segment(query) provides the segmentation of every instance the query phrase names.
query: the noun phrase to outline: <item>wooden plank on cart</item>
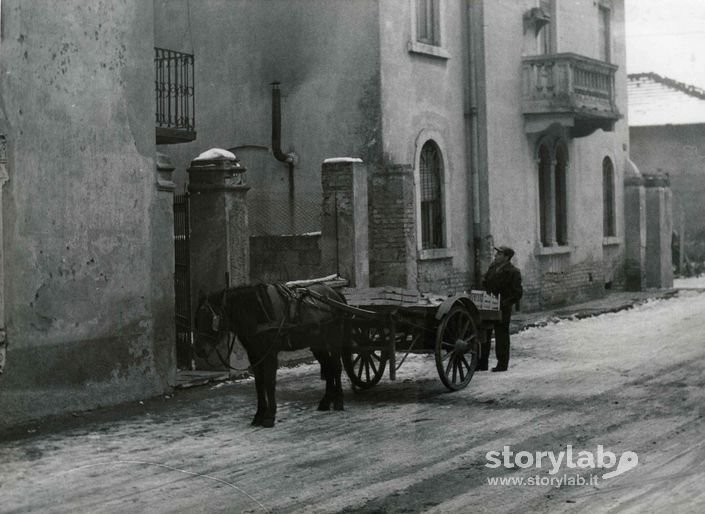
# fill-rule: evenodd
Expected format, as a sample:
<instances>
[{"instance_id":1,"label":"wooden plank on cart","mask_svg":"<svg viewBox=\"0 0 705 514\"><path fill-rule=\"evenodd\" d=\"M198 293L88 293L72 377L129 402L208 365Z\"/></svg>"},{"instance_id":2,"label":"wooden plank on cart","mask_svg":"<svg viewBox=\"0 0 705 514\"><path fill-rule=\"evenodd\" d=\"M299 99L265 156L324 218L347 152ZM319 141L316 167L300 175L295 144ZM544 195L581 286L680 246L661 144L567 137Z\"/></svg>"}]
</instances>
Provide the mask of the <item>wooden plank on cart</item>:
<instances>
[{"instance_id":1,"label":"wooden plank on cart","mask_svg":"<svg viewBox=\"0 0 705 514\"><path fill-rule=\"evenodd\" d=\"M416 291L399 288L387 287L374 287L372 288L360 288L344 289L343 293L350 305L365 305L369 306L376 305L396 305L400 306L409 305L416 305L420 298L420 294Z\"/></svg>"},{"instance_id":2,"label":"wooden plank on cart","mask_svg":"<svg viewBox=\"0 0 705 514\"><path fill-rule=\"evenodd\" d=\"M336 274L333 274L328 276L317 278L290 281L285 283L286 286L292 288L302 288L317 284L324 284L334 288L344 287L348 285L348 281Z\"/></svg>"},{"instance_id":3,"label":"wooden plank on cart","mask_svg":"<svg viewBox=\"0 0 705 514\"><path fill-rule=\"evenodd\" d=\"M349 305L366 306L391 306L406 307L429 306L437 306L439 302L432 296L423 294L416 290L386 286L382 287L360 288L347 288L342 291Z\"/></svg>"}]
</instances>

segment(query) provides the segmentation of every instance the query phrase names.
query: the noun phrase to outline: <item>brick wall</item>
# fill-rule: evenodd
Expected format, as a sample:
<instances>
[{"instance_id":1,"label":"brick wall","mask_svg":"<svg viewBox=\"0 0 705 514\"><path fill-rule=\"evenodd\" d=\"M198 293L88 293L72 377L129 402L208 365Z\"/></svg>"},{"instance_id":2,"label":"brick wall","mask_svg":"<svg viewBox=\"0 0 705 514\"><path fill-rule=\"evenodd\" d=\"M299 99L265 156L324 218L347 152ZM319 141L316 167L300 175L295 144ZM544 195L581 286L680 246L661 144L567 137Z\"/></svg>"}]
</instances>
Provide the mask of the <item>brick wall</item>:
<instances>
[{"instance_id":1,"label":"brick wall","mask_svg":"<svg viewBox=\"0 0 705 514\"><path fill-rule=\"evenodd\" d=\"M336 270L321 270L320 232L305 235L279 236L251 236L250 241L250 273L252 282L280 282L305 279L318 277L333 273Z\"/></svg>"},{"instance_id":2,"label":"brick wall","mask_svg":"<svg viewBox=\"0 0 705 514\"><path fill-rule=\"evenodd\" d=\"M623 289L626 283L624 259L624 250L623 245L610 245L603 247L603 258L604 280L606 289Z\"/></svg>"},{"instance_id":3,"label":"brick wall","mask_svg":"<svg viewBox=\"0 0 705 514\"><path fill-rule=\"evenodd\" d=\"M416 281L415 255L416 251L413 170L411 166L391 166L372 174L369 187L369 227L370 285L375 286L389 285L403 287L412 287Z\"/></svg>"},{"instance_id":4,"label":"brick wall","mask_svg":"<svg viewBox=\"0 0 705 514\"><path fill-rule=\"evenodd\" d=\"M453 268L452 263L452 259L438 259L434 260L419 261L418 266L418 287L421 292L431 292L439 294L451 294L469 291L473 288L471 281L472 280L471 273Z\"/></svg>"},{"instance_id":5,"label":"brick wall","mask_svg":"<svg viewBox=\"0 0 705 514\"><path fill-rule=\"evenodd\" d=\"M322 269L333 271L348 280L350 287L367 287L369 283L369 241L368 168L360 159L346 158L331 158L323 162L322 169L322 178L321 183L323 191L321 225L322 232L321 241Z\"/></svg>"},{"instance_id":6,"label":"brick wall","mask_svg":"<svg viewBox=\"0 0 705 514\"><path fill-rule=\"evenodd\" d=\"M532 310L581 302L596 298L603 297L606 293L605 284L607 278L615 278L607 276L605 264L601 261L589 259L578 263L570 263L570 254L560 255L544 256L540 258L539 269L531 273L524 274L524 296L521 303L522 310Z\"/></svg>"}]
</instances>

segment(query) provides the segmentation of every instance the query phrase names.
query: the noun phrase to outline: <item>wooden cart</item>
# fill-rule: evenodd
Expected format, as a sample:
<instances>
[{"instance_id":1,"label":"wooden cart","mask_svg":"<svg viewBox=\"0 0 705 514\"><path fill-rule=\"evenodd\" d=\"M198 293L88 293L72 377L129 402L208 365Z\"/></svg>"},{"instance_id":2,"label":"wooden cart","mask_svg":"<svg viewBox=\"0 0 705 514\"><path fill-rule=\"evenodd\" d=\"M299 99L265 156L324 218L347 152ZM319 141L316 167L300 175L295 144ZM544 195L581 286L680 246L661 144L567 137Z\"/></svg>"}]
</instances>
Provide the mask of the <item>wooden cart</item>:
<instances>
[{"instance_id":1,"label":"wooden cart","mask_svg":"<svg viewBox=\"0 0 705 514\"><path fill-rule=\"evenodd\" d=\"M343 366L354 387L361 389L370 388L380 381L388 367L390 380L396 380L396 372L410 353L433 353L439 377L447 388L454 391L466 387L472 378L478 363L483 324L500 318L499 299L483 291L473 291L448 297L424 294L412 290L385 287L361 289L342 289L348 305L337 302L327 302L345 317L351 329L349 341L343 349ZM404 354L398 363L397 354Z\"/></svg>"}]
</instances>

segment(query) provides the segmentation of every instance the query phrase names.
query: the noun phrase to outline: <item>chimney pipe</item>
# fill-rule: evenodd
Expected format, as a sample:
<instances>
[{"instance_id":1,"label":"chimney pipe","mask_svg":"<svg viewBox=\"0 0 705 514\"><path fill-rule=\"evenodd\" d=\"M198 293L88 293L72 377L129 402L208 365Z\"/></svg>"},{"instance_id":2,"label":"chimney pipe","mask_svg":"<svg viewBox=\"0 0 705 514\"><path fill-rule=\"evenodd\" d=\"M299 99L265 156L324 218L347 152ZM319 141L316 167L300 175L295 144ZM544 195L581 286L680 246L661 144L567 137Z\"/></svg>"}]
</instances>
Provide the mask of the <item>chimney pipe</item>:
<instances>
[{"instance_id":1,"label":"chimney pipe","mask_svg":"<svg viewBox=\"0 0 705 514\"><path fill-rule=\"evenodd\" d=\"M290 153L286 155L281 148L281 105L280 82L271 82L272 90L272 149L274 156L278 161L288 163L292 169L293 168L294 160L294 155Z\"/></svg>"},{"instance_id":2,"label":"chimney pipe","mask_svg":"<svg viewBox=\"0 0 705 514\"><path fill-rule=\"evenodd\" d=\"M288 164L289 186L289 221L291 233L294 233L295 222L294 224L295 210L294 205L295 201L294 186L294 168L296 156L294 153L285 154L281 149L281 98L279 82L271 82L272 90L272 150L274 157L279 161Z\"/></svg>"}]
</instances>

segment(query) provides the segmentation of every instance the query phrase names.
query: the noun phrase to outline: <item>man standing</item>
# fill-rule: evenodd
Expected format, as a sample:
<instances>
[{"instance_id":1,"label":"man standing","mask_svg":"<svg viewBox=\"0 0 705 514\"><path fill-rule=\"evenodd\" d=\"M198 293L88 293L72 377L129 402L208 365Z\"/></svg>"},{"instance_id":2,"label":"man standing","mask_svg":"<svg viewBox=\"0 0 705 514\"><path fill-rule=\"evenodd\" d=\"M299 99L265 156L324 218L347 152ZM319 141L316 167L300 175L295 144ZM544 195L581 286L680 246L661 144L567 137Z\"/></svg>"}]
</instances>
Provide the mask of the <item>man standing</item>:
<instances>
[{"instance_id":1,"label":"man standing","mask_svg":"<svg viewBox=\"0 0 705 514\"><path fill-rule=\"evenodd\" d=\"M511 262L515 252L510 248L505 246L495 247L496 252L494 260L490 265L483 279L483 286L486 291L494 295L500 295L501 320L493 322L493 328L487 331L485 340L481 346L481 357L479 361L478 371L487 370L491 335L493 329L495 334L495 350L497 361L496 367L492 368L493 373L507 371L510 353L510 320L513 306L519 302L523 293L521 273Z\"/></svg>"}]
</instances>

